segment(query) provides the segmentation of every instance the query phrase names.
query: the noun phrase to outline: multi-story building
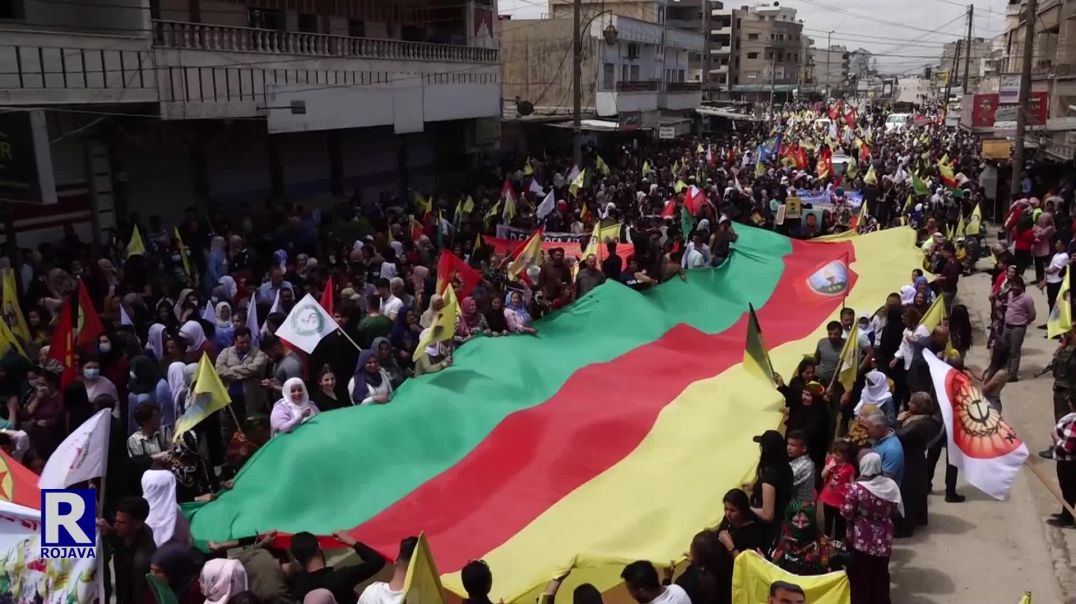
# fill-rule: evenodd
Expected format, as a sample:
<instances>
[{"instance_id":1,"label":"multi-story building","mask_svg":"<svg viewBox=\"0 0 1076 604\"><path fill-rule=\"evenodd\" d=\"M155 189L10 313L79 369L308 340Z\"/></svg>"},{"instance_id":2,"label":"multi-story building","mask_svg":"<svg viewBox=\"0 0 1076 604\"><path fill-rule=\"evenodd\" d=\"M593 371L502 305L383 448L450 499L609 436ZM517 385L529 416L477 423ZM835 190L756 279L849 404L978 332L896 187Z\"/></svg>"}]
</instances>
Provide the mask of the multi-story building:
<instances>
[{"instance_id":1,"label":"multi-story building","mask_svg":"<svg viewBox=\"0 0 1076 604\"><path fill-rule=\"evenodd\" d=\"M874 70L872 65L873 57L871 52L862 48L858 48L850 53L849 60L849 76L857 81L866 80L869 76L874 75Z\"/></svg>"},{"instance_id":2,"label":"multi-story building","mask_svg":"<svg viewBox=\"0 0 1076 604\"><path fill-rule=\"evenodd\" d=\"M733 10L731 18L734 23L735 40L733 44L735 54L730 71L730 85L733 95L737 98L762 101L772 98L779 101L790 99L800 83L800 72L805 59L803 55L802 23L796 19L796 10L775 2L771 5L761 5Z\"/></svg>"},{"instance_id":3,"label":"multi-story building","mask_svg":"<svg viewBox=\"0 0 1076 604\"><path fill-rule=\"evenodd\" d=\"M968 66L968 91L976 89L982 80L984 73L984 61L990 60L992 42L983 38L972 38L970 46L970 57L968 56L969 46L966 40L948 42L943 45L943 50L939 63L941 70L950 70L956 79L952 81L953 86L963 86L964 76L964 68L966 57ZM959 58L957 55L959 45Z\"/></svg>"},{"instance_id":4,"label":"multi-story building","mask_svg":"<svg viewBox=\"0 0 1076 604\"><path fill-rule=\"evenodd\" d=\"M704 41L700 32L669 28L668 24L603 12L594 5L595 10L584 10L582 47L581 108L587 117L621 118L626 114L637 114L643 125L656 126L661 112L684 112L695 109L701 102L701 74L696 66L700 64ZM502 22L501 41L504 98L530 102L538 115L569 115L572 111L572 18L562 16L549 19L527 20L514 19Z\"/></svg>"},{"instance_id":5,"label":"multi-story building","mask_svg":"<svg viewBox=\"0 0 1076 604\"><path fill-rule=\"evenodd\" d=\"M18 131L45 118L51 174L37 176L54 181L58 203L20 212L41 238L55 237L61 224L74 221L84 236L98 235L128 210L175 220L186 206L219 203L228 208L283 197L311 203L323 199L400 193L405 186L423 187L439 173L459 173L471 152L497 140L500 112L497 5L494 0L470 0L450 5L430 0L349 2L254 0L112 0L103 3L50 0L14 0L14 9L0 25L0 104L4 111L22 106L43 108L42 113L3 113L4 132Z\"/></svg>"},{"instance_id":6,"label":"multi-story building","mask_svg":"<svg viewBox=\"0 0 1076 604\"><path fill-rule=\"evenodd\" d=\"M714 96L725 98L731 98L732 77L735 72L738 59L735 47L738 35L738 25L742 20L733 15L737 12L726 5L720 5L716 4L711 10L710 29L707 33L710 57L708 84Z\"/></svg>"},{"instance_id":7,"label":"multi-story building","mask_svg":"<svg viewBox=\"0 0 1076 604\"><path fill-rule=\"evenodd\" d=\"M814 43L813 39L807 36L801 36L801 55L803 58L803 65L801 69L800 82L800 87L801 91L815 90L816 85L813 59L811 49Z\"/></svg>"},{"instance_id":8,"label":"multi-story building","mask_svg":"<svg viewBox=\"0 0 1076 604\"><path fill-rule=\"evenodd\" d=\"M840 95L851 90L850 65L851 54L844 46L832 45L828 49L812 47L809 53L814 71L814 87L828 97Z\"/></svg>"}]
</instances>

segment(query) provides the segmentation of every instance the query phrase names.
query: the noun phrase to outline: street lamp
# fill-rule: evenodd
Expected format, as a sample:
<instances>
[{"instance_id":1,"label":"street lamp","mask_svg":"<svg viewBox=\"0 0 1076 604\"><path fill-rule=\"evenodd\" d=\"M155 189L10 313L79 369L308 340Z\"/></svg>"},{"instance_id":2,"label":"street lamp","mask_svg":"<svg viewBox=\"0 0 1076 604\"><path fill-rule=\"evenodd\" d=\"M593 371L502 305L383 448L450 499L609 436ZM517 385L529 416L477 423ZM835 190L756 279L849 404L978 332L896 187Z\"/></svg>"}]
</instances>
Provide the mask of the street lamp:
<instances>
[{"instance_id":1,"label":"street lamp","mask_svg":"<svg viewBox=\"0 0 1076 604\"><path fill-rule=\"evenodd\" d=\"M582 95L581 84L582 40L583 32L600 16L607 13L612 15L612 10L603 10L591 17L586 23L581 25L581 0L574 0L573 13L573 71L572 75L573 85L573 156L575 165L581 167L582 161L581 97ZM611 46L616 44L618 39L618 32L611 20L602 35L607 45Z\"/></svg>"}]
</instances>

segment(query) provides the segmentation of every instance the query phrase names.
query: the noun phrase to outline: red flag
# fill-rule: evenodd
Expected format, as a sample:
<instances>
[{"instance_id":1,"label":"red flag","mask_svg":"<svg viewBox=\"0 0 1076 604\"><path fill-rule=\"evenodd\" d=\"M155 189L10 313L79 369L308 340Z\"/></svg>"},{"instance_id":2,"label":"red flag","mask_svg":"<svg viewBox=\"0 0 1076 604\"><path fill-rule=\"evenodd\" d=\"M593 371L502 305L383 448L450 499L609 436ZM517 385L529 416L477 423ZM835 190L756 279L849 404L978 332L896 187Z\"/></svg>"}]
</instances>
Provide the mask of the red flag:
<instances>
[{"instance_id":1,"label":"red flag","mask_svg":"<svg viewBox=\"0 0 1076 604\"><path fill-rule=\"evenodd\" d=\"M412 217L410 220L411 226L411 240L414 242L418 242L420 238L424 235L424 228L422 224Z\"/></svg>"},{"instance_id":2,"label":"red flag","mask_svg":"<svg viewBox=\"0 0 1076 604\"><path fill-rule=\"evenodd\" d=\"M869 145L865 142L862 142L860 149L860 156L859 160L861 164L868 162L871 156L871 150Z\"/></svg>"},{"instance_id":3,"label":"red flag","mask_svg":"<svg viewBox=\"0 0 1076 604\"><path fill-rule=\"evenodd\" d=\"M687 209L693 216L697 216L702 211L702 206L708 202L704 191L693 185L684 192L684 204Z\"/></svg>"},{"instance_id":4,"label":"red flag","mask_svg":"<svg viewBox=\"0 0 1076 604\"><path fill-rule=\"evenodd\" d=\"M461 283L455 290L459 299L468 297L482 280L480 273L450 251L442 250L437 266L437 293L442 294L446 290L449 284L453 284L454 279L458 276Z\"/></svg>"},{"instance_id":5,"label":"red flag","mask_svg":"<svg viewBox=\"0 0 1076 604\"><path fill-rule=\"evenodd\" d=\"M48 358L55 360L60 363L63 368L61 376L61 388L65 388L76 379L75 366L75 347L73 321L73 311L70 295L64 299L50 344Z\"/></svg>"},{"instance_id":6,"label":"red flag","mask_svg":"<svg viewBox=\"0 0 1076 604\"><path fill-rule=\"evenodd\" d=\"M537 266L541 263L542 253L543 229L539 228L526 240L513 251L510 256L512 260L508 267L507 273L510 279L524 281L529 285L533 285L526 274L527 269L532 266Z\"/></svg>"},{"instance_id":7,"label":"red flag","mask_svg":"<svg viewBox=\"0 0 1076 604\"><path fill-rule=\"evenodd\" d=\"M808 158L805 150L802 146L798 146L796 154L796 168L800 170L805 170L808 166Z\"/></svg>"},{"instance_id":8,"label":"red flag","mask_svg":"<svg viewBox=\"0 0 1076 604\"><path fill-rule=\"evenodd\" d=\"M674 218L676 213L675 202L675 198L667 200L663 209L661 213L661 218Z\"/></svg>"},{"instance_id":9,"label":"red flag","mask_svg":"<svg viewBox=\"0 0 1076 604\"><path fill-rule=\"evenodd\" d=\"M832 120L836 120L841 114L843 105L841 100L838 100L836 104L829 108L828 113L828 117Z\"/></svg>"},{"instance_id":10,"label":"red flag","mask_svg":"<svg viewBox=\"0 0 1076 604\"><path fill-rule=\"evenodd\" d=\"M854 108L850 108L844 116L845 122L849 128L855 128L856 126L857 117L856 112Z\"/></svg>"},{"instance_id":11,"label":"red flag","mask_svg":"<svg viewBox=\"0 0 1076 604\"><path fill-rule=\"evenodd\" d=\"M83 345L96 344L97 339L104 331L100 318L95 309L84 282L80 280L79 285L78 319L76 344L81 346Z\"/></svg>"},{"instance_id":12,"label":"red flag","mask_svg":"<svg viewBox=\"0 0 1076 604\"><path fill-rule=\"evenodd\" d=\"M0 500L6 501L34 509L39 509L41 505L41 494L37 484L38 476L0 449Z\"/></svg>"},{"instance_id":13,"label":"red flag","mask_svg":"<svg viewBox=\"0 0 1076 604\"><path fill-rule=\"evenodd\" d=\"M832 166L832 152L828 147L824 147L820 150L816 168L817 177L821 179L829 176L833 173Z\"/></svg>"},{"instance_id":14,"label":"red flag","mask_svg":"<svg viewBox=\"0 0 1076 604\"><path fill-rule=\"evenodd\" d=\"M325 310L329 315L333 315L334 299L334 286L332 277L329 276L322 294L320 301L320 303Z\"/></svg>"}]
</instances>

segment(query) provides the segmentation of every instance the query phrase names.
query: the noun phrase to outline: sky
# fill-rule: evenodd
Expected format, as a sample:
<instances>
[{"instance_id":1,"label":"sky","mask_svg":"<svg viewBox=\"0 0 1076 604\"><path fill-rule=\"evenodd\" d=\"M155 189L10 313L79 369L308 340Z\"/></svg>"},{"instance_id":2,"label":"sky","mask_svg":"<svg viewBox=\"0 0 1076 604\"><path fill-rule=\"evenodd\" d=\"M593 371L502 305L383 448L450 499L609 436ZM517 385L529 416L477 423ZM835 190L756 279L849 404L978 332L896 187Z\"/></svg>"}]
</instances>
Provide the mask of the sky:
<instances>
[{"instance_id":1,"label":"sky","mask_svg":"<svg viewBox=\"0 0 1076 604\"><path fill-rule=\"evenodd\" d=\"M956 0L781 0L781 5L796 9L804 24L804 34L815 40L815 46L826 46L826 32L833 31L832 43L853 50L860 47L875 53L879 70L888 73L920 71L925 64L938 64L943 44L967 36L967 3ZM990 38L1004 31L1004 13L1007 0L975 0L972 36ZM547 2L540 0L498 0L500 13L519 18L542 18L549 12ZM758 4L758 0L730 0L724 6L737 7Z\"/></svg>"}]
</instances>

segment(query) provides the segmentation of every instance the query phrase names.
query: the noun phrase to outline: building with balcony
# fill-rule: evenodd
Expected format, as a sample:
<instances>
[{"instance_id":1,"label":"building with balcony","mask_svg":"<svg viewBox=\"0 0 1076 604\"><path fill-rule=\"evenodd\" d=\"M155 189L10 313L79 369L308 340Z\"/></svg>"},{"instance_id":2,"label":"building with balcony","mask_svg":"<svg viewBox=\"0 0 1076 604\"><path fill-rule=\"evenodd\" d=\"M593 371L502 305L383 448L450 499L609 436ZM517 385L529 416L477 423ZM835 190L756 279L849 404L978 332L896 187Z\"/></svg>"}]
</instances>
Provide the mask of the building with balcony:
<instances>
[{"instance_id":1,"label":"building with balcony","mask_svg":"<svg viewBox=\"0 0 1076 604\"><path fill-rule=\"evenodd\" d=\"M767 101L771 98L778 102L789 100L799 86L802 67L805 61L803 50L802 22L796 19L797 10L775 3L735 9L730 17L733 55L730 68L729 85L733 98L744 100Z\"/></svg>"},{"instance_id":2,"label":"building with balcony","mask_svg":"<svg viewBox=\"0 0 1076 604\"><path fill-rule=\"evenodd\" d=\"M969 73L967 91L976 90L984 77L984 64L990 59L992 51L992 42L983 38L972 38L970 46L970 57L967 41L961 40L944 43L939 63L940 69L951 71L955 78L952 82L953 86L963 86L965 65L967 63Z\"/></svg>"},{"instance_id":3,"label":"building with balcony","mask_svg":"<svg viewBox=\"0 0 1076 604\"><path fill-rule=\"evenodd\" d=\"M654 127L662 113L685 113L701 104L701 81L698 73L692 74L691 66L698 64L703 48L702 33L674 29L632 17L604 14L583 23L581 102L583 114L588 117L621 118L626 114L637 114L643 126ZM572 19L561 17L541 20L510 20L502 23L501 40L504 98L531 102L537 115L571 115L573 106L572 89Z\"/></svg>"},{"instance_id":4,"label":"building with balcony","mask_svg":"<svg viewBox=\"0 0 1076 604\"><path fill-rule=\"evenodd\" d=\"M0 21L0 107L44 107L59 203L40 212L79 219L84 235L97 234L129 210L173 220L189 205L216 203L226 208L283 197L311 203L351 197L366 198L435 186L436 174L462 173L471 153L497 141L501 109L496 0L472 0L447 6L433 0L345 2L316 0L298 3L263 0L69 0L16 0L15 19ZM65 219L38 221L54 227Z\"/></svg>"}]
</instances>

